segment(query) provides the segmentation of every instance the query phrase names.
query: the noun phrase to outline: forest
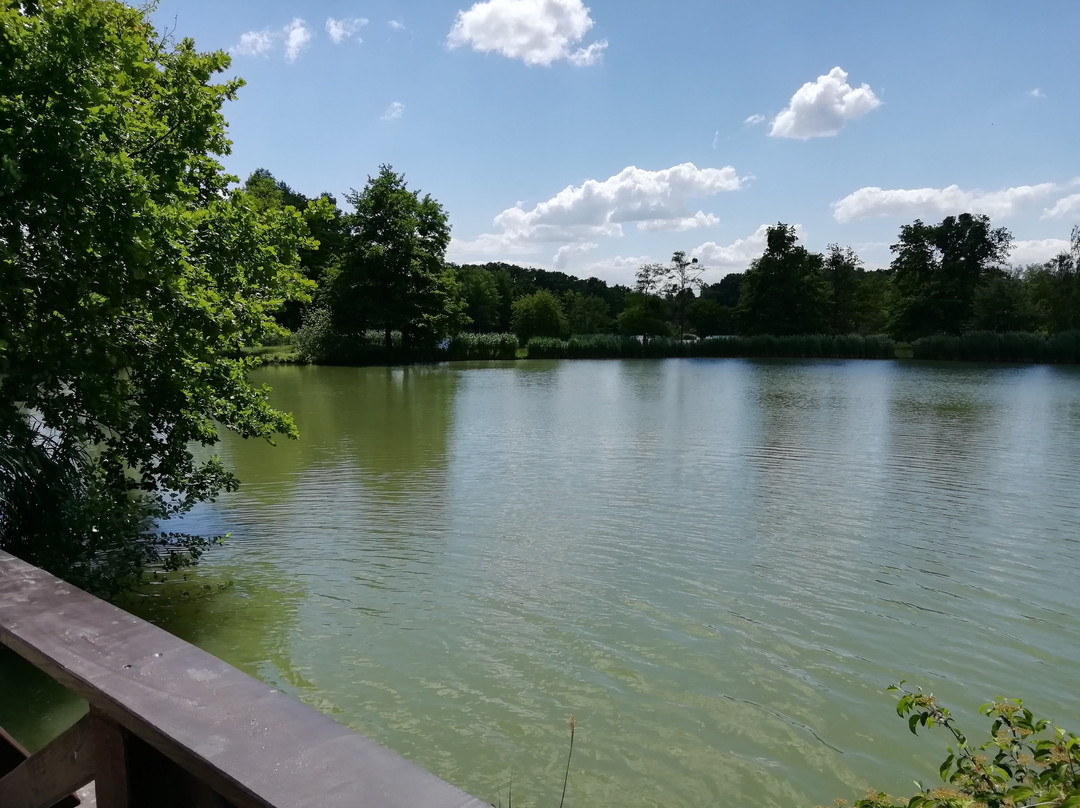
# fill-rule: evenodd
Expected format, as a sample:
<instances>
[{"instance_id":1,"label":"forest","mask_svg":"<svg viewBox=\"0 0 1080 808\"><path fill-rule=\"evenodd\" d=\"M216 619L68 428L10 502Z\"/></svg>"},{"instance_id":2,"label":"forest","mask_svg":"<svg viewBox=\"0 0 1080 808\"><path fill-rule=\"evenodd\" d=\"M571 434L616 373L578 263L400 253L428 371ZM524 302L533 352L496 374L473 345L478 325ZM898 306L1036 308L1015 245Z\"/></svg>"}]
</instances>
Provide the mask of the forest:
<instances>
[{"instance_id":1,"label":"forest","mask_svg":"<svg viewBox=\"0 0 1080 808\"><path fill-rule=\"evenodd\" d=\"M893 356L891 348L880 348L882 337L906 345L919 357L1076 361L1076 339L1062 336L1080 328L1080 228L1073 229L1070 250L1043 264L1012 266L1009 262L1012 234L983 215L962 212L931 225L920 220L901 226L888 268L868 269L852 248L833 243L821 254L801 246L794 227L780 222L768 229L764 251L742 272L730 273L712 284L703 279L709 268L680 250L668 262L641 265L633 287L510 263L452 264L444 259L450 238L448 214L434 198L409 189L405 176L384 165L362 190L344 196L353 212L343 212L331 194L309 199L263 168L251 174L242 188L263 208L303 210L319 248L301 252L300 269L313 287L310 300L289 302L278 322L293 335L301 360L326 363L359 363L429 358L513 358L518 347L531 346L529 356L740 355L814 355ZM686 347L686 343L713 337L745 338L722 347Z\"/></svg>"}]
</instances>

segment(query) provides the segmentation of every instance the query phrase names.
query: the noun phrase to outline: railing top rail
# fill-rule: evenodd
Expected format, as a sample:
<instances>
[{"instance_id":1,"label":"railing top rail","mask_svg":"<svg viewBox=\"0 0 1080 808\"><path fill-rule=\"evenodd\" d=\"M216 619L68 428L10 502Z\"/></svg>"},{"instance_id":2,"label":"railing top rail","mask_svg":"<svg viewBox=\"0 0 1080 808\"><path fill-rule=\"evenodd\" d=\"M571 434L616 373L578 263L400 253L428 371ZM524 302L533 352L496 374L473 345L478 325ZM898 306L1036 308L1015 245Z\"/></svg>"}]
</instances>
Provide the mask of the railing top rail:
<instances>
[{"instance_id":1,"label":"railing top rail","mask_svg":"<svg viewBox=\"0 0 1080 808\"><path fill-rule=\"evenodd\" d=\"M104 714L166 755L236 805L270 808L480 808L486 805L427 771L194 646L23 561L0 551L0 645L6 645L79 695Z\"/></svg>"}]
</instances>

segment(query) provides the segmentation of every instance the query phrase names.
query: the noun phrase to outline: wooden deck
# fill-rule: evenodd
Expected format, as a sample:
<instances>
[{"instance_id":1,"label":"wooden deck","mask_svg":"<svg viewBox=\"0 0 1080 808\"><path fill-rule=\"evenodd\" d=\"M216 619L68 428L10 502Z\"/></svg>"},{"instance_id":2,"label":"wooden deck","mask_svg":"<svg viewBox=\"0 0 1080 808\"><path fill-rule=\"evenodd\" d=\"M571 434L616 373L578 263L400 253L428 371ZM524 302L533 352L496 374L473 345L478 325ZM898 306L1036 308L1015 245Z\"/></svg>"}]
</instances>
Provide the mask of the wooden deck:
<instances>
[{"instance_id":1,"label":"wooden deck","mask_svg":"<svg viewBox=\"0 0 1080 808\"><path fill-rule=\"evenodd\" d=\"M0 551L0 641L89 702L89 714L41 750L0 778L0 808L48 808L92 781L100 808L141 808L145 806L203 808L483 808L484 803L360 735L192 645L33 566Z\"/></svg>"}]
</instances>

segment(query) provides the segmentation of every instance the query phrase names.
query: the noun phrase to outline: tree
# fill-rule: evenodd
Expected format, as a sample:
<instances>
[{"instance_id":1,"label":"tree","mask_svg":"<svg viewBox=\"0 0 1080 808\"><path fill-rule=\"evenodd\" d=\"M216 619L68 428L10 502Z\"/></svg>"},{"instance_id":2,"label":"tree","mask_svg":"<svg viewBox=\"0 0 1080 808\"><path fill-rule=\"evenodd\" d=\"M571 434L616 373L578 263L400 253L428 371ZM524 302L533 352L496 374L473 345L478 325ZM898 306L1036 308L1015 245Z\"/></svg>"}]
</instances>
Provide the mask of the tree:
<instances>
[{"instance_id":1,"label":"tree","mask_svg":"<svg viewBox=\"0 0 1080 808\"><path fill-rule=\"evenodd\" d=\"M259 211L280 210L291 207L303 214L314 242L299 251L301 273L316 286L311 305L320 306L327 269L339 261L343 250L345 236L343 216L333 196L326 192L313 199L291 188L285 181L276 180L271 172L264 168L258 168L250 175L242 188L254 201ZM286 302L276 316L278 322L292 332L301 327L310 301L295 300Z\"/></svg>"},{"instance_id":2,"label":"tree","mask_svg":"<svg viewBox=\"0 0 1080 808\"><path fill-rule=\"evenodd\" d=\"M609 333L612 323L607 303L600 297L569 290L564 297L564 307L566 314L568 329L572 334L590 334Z\"/></svg>"},{"instance_id":3,"label":"tree","mask_svg":"<svg viewBox=\"0 0 1080 808\"><path fill-rule=\"evenodd\" d=\"M562 338L568 334L566 319L558 299L548 290L542 290L520 297L513 301L512 310L513 329L522 345L533 337L545 337Z\"/></svg>"},{"instance_id":4,"label":"tree","mask_svg":"<svg viewBox=\"0 0 1080 808\"><path fill-rule=\"evenodd\" d=\"M1059 333L1064 331L1080 329L1080 225L1072 229L1070 251L1062 253L1042 266L1029 267L1024 274L1024 281L1030 292L1031 303L1037 313L1041 328L1049 333Z\"/></svg>"},{"instance_id":5,"label":"tree","mask_svg":"<svg viewBox=\"0 0 1080 808\"><path fill-rule=\"evenodd\" d=\"M239 79L210 83L230 62L225 52L198 53L191 40L160 39L142 11L111 0L61 0L39 5L8 3L0 11L0 297L0 545L79 584L110 592L134 581L147 563L190 561L205 543L169 535L153 525L238 484L216 457L195 459L190 446L215 444L220 426L251 438L296 433L290 417L269 407L265 390L251 387L240 349L278 330L271 316L284 300L304 298L310 286L297 271L299 249L310 246L303 217L295 210L261 210L251 197L235 189L215 158L230 151L220 107L243 85ZM63 519L34 519L28 509L41 502L69 502Z\"/></svg>"},{"instance_id":6,"label":"tree","mask_svg":"<svg viewBox=\"0 0 1080 808\"><path fill-rule=\"evenodd\" d=\"M701 276L705 267L699 266L697 258L688 259L684 251L675 251L669 266L656 263L641 266L636 275L636 290L641 293L659 295L670 301L674 310L676 326L680 335L685 331L687 306L694 299L693 290L702 286Z\"/></svg>"},{"instance_id":7,"label":"tree","mask_svg":"<svg viewBox=\"0 0 1080 808\"><path fill-rule=\"evenodd\" d=\"M821 254L811 253L798 244L794 227L780 223L768 228L766 248L762 256L754 261L746 272L741 283L737 313L740 331L747 334L768 334L781 335L821 333L828 328L827 312L828 302L827 291L821 275L823 260Z\"/></svg>"},{"instance_id":8,"label":"tree","mask_svg":"<svg viewBox=\"0 0 1080 808\"><path fill-rule=\"evenodd\" d=\"M472 330L477 333L493 332L499 330L501 296L494 276L488 270L478 266L464 266L457 269L457 274L466 306L466 312L472 322Z\"/></svg>"},{"instance_id":9,"label":"tree","mask_svg":"<svg viewBox=\"0 0 1080 808\"><path fill-rule=\"evenodd\" d=\"M668 323L668 312L666 302L658 296L637 292L626 294L624 310L617 316L617 327L620 334L638 336L671 336L671 329Z\"/></svg>"},{"instance_id":10,"label":"tree","mask_svg":"<svg viewBox=\"0 0 1080 808\"><path fill-rule=\"evenodd\" d=\"M1007 260L1012 239L1008 229L991 229L989 216L965 213L945 218L939 225L926 225L920 220L901 228L899 241L890 248L895 253L890 329L893 336L900 339L914 339L936 333L957 334L967 329L972 319L975 294L980 282Z\"/></svg>"},{"instance_id":11,"label":"tree","mask_svg":"<svg viewBox=\"0 0 1080 808\"><path fill-rule=\"evenodd\" d=\"M385 348L390 351L393 331L399 331L406 350L417 341L432 342L456 332L468 322L455 272L444 261L451 234L446 211L433 197L408 190L404 176L395 172L389 165L382 165L376 177L369 177L363 191L352 190L345 198L356 210L346 217L347 235L344 256L333 279L335 318L342 331L353 334L371 327L383 332Z\"/></svg>"},{"instance_id":12,"label":"tree","mask_svg":"<svg viewBox=\"0 0 1080 808\"><path fill-rule=\"evenodd\" d=\"M861 261L850 247L843 248L836 244L829 244L823 266L827 282L828 302L828 331L833 334L849 334L856 330L859 317L859 277L861 269Z\"/></svg>"}]
</instances>

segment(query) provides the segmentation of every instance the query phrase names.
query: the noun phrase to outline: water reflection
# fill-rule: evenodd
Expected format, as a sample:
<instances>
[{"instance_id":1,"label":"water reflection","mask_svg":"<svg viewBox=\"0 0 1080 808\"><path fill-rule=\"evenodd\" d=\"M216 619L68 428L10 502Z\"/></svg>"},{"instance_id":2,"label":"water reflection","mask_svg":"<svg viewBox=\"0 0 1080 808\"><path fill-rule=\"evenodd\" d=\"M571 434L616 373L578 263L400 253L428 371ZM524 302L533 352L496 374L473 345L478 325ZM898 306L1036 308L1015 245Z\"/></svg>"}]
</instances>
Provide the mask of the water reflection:
<instances>
[{"instance_id":1,"label":"water reflection","mask_svg":"<svg viewBox=\"0 0 1080 808\"><path fill-rule=\"evenodd\" d=\"M593 805L826 804L872 783L900 793L913 777L934 778L938 747L908 735L881 690L897 678L916 680L965 710L997 694L1016 695L1067 725L1080 725L1080 701L1069 678L1080 658L1080 505L1073 482L1080 471L1080 373L1066 369L823 361L647 360L619 362L525 362L401 369L270 368L259 375L275 387L274 402L295 412L304 437L275 449L229 441L222 448L246 487L195 515L209 528L233 530L234 538L198 575L235 577L236 584L175 618L175 628L330 711L340 719L493 803L505 797L512 770L515 799L538 804L558 791L564 762L567 712L579 719L569 799Z\"/></svg>"}]
</instances>

